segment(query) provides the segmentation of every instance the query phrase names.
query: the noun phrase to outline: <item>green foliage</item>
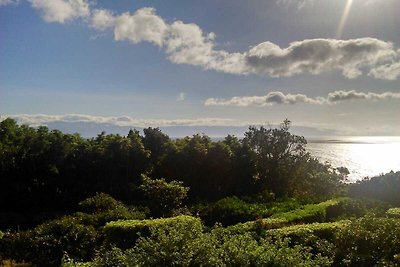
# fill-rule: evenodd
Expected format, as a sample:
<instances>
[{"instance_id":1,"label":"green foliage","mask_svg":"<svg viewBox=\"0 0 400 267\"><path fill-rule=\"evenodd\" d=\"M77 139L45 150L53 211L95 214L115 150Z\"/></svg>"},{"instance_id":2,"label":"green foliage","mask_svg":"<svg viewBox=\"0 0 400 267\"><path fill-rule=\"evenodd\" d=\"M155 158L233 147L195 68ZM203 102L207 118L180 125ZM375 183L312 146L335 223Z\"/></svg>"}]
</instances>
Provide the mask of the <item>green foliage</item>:
<instances>
[{"instance_id":1,"label":"green foliage","mask_svg":"<svg viewBox=\"0 0 400 267\"><path fill-rule=\"evenodd\" d=\"M338 229L338 233L336 239L337 254L336 263L346 266L375 266L381 264L385 266L395 266L400 264L400 222L398 219L384 218L380 218L368 215L350 223L345 227Z\"/></svg>"},{"instance_id":2,"label":"green foliage","mask_svg":"<svg viewBox=\"0 0 400 267\"><path fill-rule=\"evenodd\" d=\"M237 197L227 197L216 202L200 207L198 211L199 215L206 224L211 226L218 222L225 226L230 225L236 224L240 222L252 221L259 217L264 217L269 215L268 206L264 204L256 203L249 203L242 200Z\"/></svg>"},{"instance_id":3,"label":"green foliage","mask_svg":"<svg viewBox=\"0 0 400 267\"><path fill-rule=\"evenodd\" d=\"M86 261L93 258L97 234L94 228L90 226L80 224L75 217L65 217L38 226L34 229L26 232L14 233L7 233L0 244L1 248L0 250L3 258L9 258L20 261L26 261L31 262L39 266L59 266L62 258L65 253L74 259Z\"/></svg>"},{"instance_id":4,"label":"green foliage","mask_svg":"<svg viewBox=\"0 0 400 267\"><path fill-rule=\"evenodd\" d=\"M251 199L245 201L235 196L225 198L213 203L206 204L195 206L193 209L193 213L197 213L207 225L211 226L216 223L220 223L225 226L233 225L242 222L252 221L256 219L268 217L274 214L286 212L298 208L302 206L300 202L294 199L287 199L277 202L256 202Z\"/></svg>"},{"instance_id":5,"label":"green foliage","mask_svg":"<svg viewBox=\"0 0 400 267\"><path fill-rule=\"evenodd\" d=\"M96 267L97 265L93 262L81 262L75 261L69 258L65 258L65 256L62 260L61 267Z\"/></svg>"},{"instance_id":6,"label":"green foliage","mask_svg":"<svg viewBox=\"0 0 400 267\"><path fill-rule=\"evenodd\" d=\"M251 148L256 166L256 178L261 186L260 191L267 189L272 191L278 197L282 197L291 193L291 184L302 164L309 156L305 151L306 141L304 137L293 135L289 133L290 124L290 120L285 120L279 129L268 129L261 126L260 128L250 127L248 132L246 132L243 142Z\"/></svg>"},{"instance_id":7,"label":"green foliage","mask_svg":"<svg viewBox=\"0 0 400 267\"><path fill-rule=\"evenodd\" d=\"M154 216L171 216L175 210L181 208L183 201L186 199L189 188L188 187L184 187L182 182L174 181L168 183L163 179L157 179L153 180L146 176L147 175L142 175L142 185L139 187L145 196L147 200L147 204L151 211Z\"/></svg>"},{"instance_id":8,"label":"green foliage","mask_svg":"<svg viewBox=\"0 0 400 267\"><path fill-rule=\"evenodd\" d=\"M255 240L250 234L234 235L219 226L215 228L210 232L206 233L202 232L201 224L190 225L177 223L173 225L165 225L151 230L151 234L147 237L141 237L134 248L125 250L114 248L104 254L96 260L97 266L329 266L331 262L329 258L319 255L313 256L309 248L298 246L290 247L287 241L280 240L273 243L265 239Z\"/></svg>"},{"instance_id":9,"label":"green foliage","mask_svg":"<svg viewBox=\"0 0 400 267\"><path fill-rule=\"evenodd\" d=\"M368 213L382 214L383 215L385 211L389 208L388 204L383 202L371 199L367 199L363 198L364 199L352 198L341 198L339 202L335 205L329 206L326 210L326 214L327 220L335 220L339 218L355 218L360 217Z\"/></svg>"},{"instance_id":10,"label":"green foliage","mask_svg":"<svg viewBox=\"0 0 400 267\"><path fill-rule=\"evenodd\" d=\"M351 222L348 220L343 220L341 221L325 223L320 223L302 224L289 226L276 229L267 230L266 235L275 237L276 238L298 238L305 237L308 235L316 235L324 239L333 240L334 235L337 230L346 226Z\"/></svg>"},{"instance_id":11,"label":"green foliage","mask_svg":"<svg viewBox=\"0 0 400 267\"><path fill-rule=\"evenodd\" d=\"M387 210L386 214L390 217L395 218L400 218L400 208L392 208L388 210ZM1 237L1 232L0 234L0 239Z\"/></svg>"},{"instance_id":12,"label":"green foliage","mask_svg":"<svg viewBox=\"0 0 400 267\"><path fill-rule=\"evenodd\" d=\"M174 181L171 186L181 182L191 189L188 194L189 201L213 201L233 195L242 196L258 193L266 193L274 198L283 196L328 195L334 193L340 182L331 170L311 158L305 151L305 138L289 134L289 121L285 121L278 129L257 128L251 127L242 141L233 136L228 136L222 141L215 142L205 135L197 135L176 140L172 140L157 128L146 128L143 136L137 131L131 130L127 136L101 134L91 139L85 139L76 134L65 134L56 130L50 131L45 127L32 128L24 125L20 126L11 118L0 122L0 177L0 210L5 211L20 212L33 211L37 214L42 211L47 219L52 217L52 212L70 212L74 210L78 201L92 196L99 192L104 192L127 203L138 203L144 199L137 188L142 184L141 173L147 173L154 180L154 187L170 188L163 183L161 177L165 177L167 182ZM170 214L162 214L165 207L155 207L157 216ZM163 201L162 205L170 205L170 201ZM151 194L144 185L145 192Z\"/></svg>"},{"instance_id":13,"label":"green foliage","mask_svg":"<svg viewBox=\"0 0 400 267\"><path fill-rule=\"evenodd\" d=\"M82 210L83 211L87 213L92 213L112 210L118 208L122 205L122 203L116 200L109 195L104 193L96 193L96 195L79 202L79 206Z\"/></svg>"},{"instance_id":14,"label":"green foliage","mask_svg":"<svg viewBox=\"0 0 400 267\"><path fill-rule=\"evenodd\" d=\"M260 218L254 221L235 225L229 228L234 232L239 233L243 233L249 231L254 231L259 233L265 230L280 228L294 223L298 224L305 223L324 222L330 219L334 219L332 212L327 212L334 207L341 206L342 202L346 203L350 201L348 198L337 198L314 204L300 205L300 203L290 200L287 202L275 203L277 204L269 209L273 216L264 219ZM345 211L336 208L337 213L334 215L340 218L347 218ZM343 211L343 213L339 213L339 211Z\"/></svg>"},{"instance_id":15,"label":"green foliage","mask_svg":"<svg viewBox=\"0 0 400 267\"><path fill-rule=\"evenodd\" d=\"M297 209L284 213L279 213L272 216L271 219L282 219L289 223L296 223L301 222L305 223L320 222L324 222L326 219L326 208L337 205L340 201L340 199L333 199L327 201L316 204L309 204Z\"/></svg>"},{"instance_id":16,"label":"green foliage","mask_svg":"<svg viewBox=\"0 0 400 267\"><path fill-rule=\"evenodd\" d=\"M107 222L119 220L142 219L146 218L146 213L135 208L129 208L121 202L116 200L110 196L103 193L99 193L92 197L84 200L79 203L80 209L86 212L79 212L72 215L77 218L82 224L93 226L97 228L104 226Z\"/></svg>"},{"instance_id":17,"label":"green foliage","mask_svg":"<svg viewBox=\"0 0 400 267\"><path fill-rule=\"evenodd\" d=\"M384 175L379 176L371 178L367 178L354 184L350 188L350 195L356 197L373 198L381 200L389 203L395 206L400 206L400 195L399 191L400 187L400 172L391 172Z\"/></svg>"},{"instance_id":18,"label":"green foliage","mask_svg":"<svg viewBox=\"0 0 400 267\"><path fill-rule=\"evenodd\" d=\"M183 215L175 217L169 218L165 218L146 220L125 220L110 222L106 224L103 231L106 239L106 243L113 244L119 247L124 248L128 248L133 247L137 239L142 236L146 236L150 234L150 230L167 225L174 225L179 223L181 225L193 225L198 224L201 220L190 216Z\"/></svg>"}]
</instances>

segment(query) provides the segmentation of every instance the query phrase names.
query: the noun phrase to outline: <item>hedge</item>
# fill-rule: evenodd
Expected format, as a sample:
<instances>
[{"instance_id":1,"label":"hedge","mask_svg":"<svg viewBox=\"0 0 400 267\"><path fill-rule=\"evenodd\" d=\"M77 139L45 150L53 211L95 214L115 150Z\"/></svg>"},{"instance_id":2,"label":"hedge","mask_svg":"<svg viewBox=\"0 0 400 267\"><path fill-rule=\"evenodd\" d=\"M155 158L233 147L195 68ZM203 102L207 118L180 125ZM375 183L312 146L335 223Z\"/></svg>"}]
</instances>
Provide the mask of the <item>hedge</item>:
<instances>
[{"instance_id":1,"label":"hedge","mask_svg":"<svg viewBox=\"0 0 400 267\"><path fill-rule=\"evenodd\" d=\"M158 228L166 225L183 224L191 225L196 224L201 224L200 219L185 215L175 217L155 219L139 220L123 220L115 221L107 223L103 229L106 244L112 244L118 247L123 248L129 248L134 247L136 240L140 237L144 237L149 235L151 231L150 230Z\"/></svg>"}]
</instances>

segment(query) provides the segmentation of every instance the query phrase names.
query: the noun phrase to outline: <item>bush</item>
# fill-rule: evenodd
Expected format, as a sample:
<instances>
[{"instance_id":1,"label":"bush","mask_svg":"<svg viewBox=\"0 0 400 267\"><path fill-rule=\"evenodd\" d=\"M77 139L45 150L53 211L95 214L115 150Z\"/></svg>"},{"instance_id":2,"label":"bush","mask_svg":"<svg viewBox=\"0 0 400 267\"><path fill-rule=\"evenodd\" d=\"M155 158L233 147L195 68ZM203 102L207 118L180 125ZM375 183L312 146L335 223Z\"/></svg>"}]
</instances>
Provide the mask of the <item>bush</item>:
<instances>
[{"instance_id":1,"label":"bush","mask_svg":"<svg viewBox=\"0 0 400 267\"><path fill-rule=\"evenodd\" d=\"M92 213L108 211L120 208L121 206L125 206L122 203L116 200L109 195L104 193L96 193L96 195L92 197L90 197L82 201L78 204L81 210L86 213Z\"/></svg>"},{"instance_id":2,"label":"bush","mask_svg":"<svg viewBox=\"0 0 400 267\"><path fill-rule=\"evenodd\" d=\"M39 266L59 266L65 253L75 260L89 260L93 257L96 241L96 232L94 228L90 226L80 224L76 218L70 217L65 217L60 219L51 221L40 225L34 229L26 232L14 233L7 233L1 243L1 253L3 258L10 258L19 261L26 261L31 262Z\"/></svg>"},{"instance_id":3,"label":"bush","mask_svg":"<svg viewBox=\"0 0 400 267\"><path fill-rule=\"evenodd\" d=\"M201 224L191 226L178 224L174 225L165 225L161 227L151 229L151 233L147 238L141 237L134 248L125 250L114 248L101 256L95 261L100 267L105 266L211 266L329 266L333 260L319 255L312 255L310 248L299 246L290 247L287 241L278 240L273 243L266 239L256 240L249 233L237 235L233 235L224 228L217 227L207 233L202 232Z\"/></svg>"},{"instance_id":4,"label":"bush","mask_svg":"<svg viewBox=\"0 0 400 267\"><path fill-rule=\"evenodd\" d=\"M176 217L168 218L164 218L148 220L123 220L111 222L107 223L103 229L105 237L105 243L109 244L113 244L121 248L130 248L134 247L136 240L140 237L145 237L151 234L151 228L154 232L158 227L164 227L167 225L174 225L179 223L181 225L196 225L201 222L199 219L189 216L182 215Z\"/></svg>"},{"instance_id":5,"label":"bush","mask_svg":"<svg viewBox=\"0 0 400 267\"><path fill-rule=\"evenodd\" d=\"M400 218L400 208L392 208L388 210L387 211L386 213L389 217L394 218ZM1 236L1 232L0 234Z\"/></svg>"},{"instance_id":6,"label":"bush","mask_svg":"<svg viewBox=\"0 0 400 267\"><path fill-rule=\"evenodd\" d=\"M302 207L288 212L276 214L267 219L266 223L268 223L268 220L275 219L280 219L284 220L288 223L305 223L322 222L326 221L326 212L327 208L333 206L337 205L340 201L340 199L333 199L327 201L316 204L309 204Z\"/></svg>"},{"instance_id":7,"label":"bush","mask_svg":"<svg viewBox=\"0 0 400 267\"><path fill-rule=\"evenodd\" d=\"M389 208L389 205L383 202L371 199L347 198L341 198L339 202L335 205L327 207L326 212L326 216L328 221L337 219L338 218L352 218L356 217L357 218L371 212L382 214Z\"/></svg>"},{"instance_id":8,"label":"bush","mask_svg":"<svg viewBox=\"0 0 400 267\"><path fill-rule=\"evenodd\" d=\"M284 227L283 228L267 230L265 235L279 239L285 238L298 239L298 240L309 235L315 235L321 238L333 241L336 231L341 228L344 227L351 222L348 220L343 220L343 221L324 223L317 223L296 225Z\"/></svg>"},{"instance_id":9,"label":"bush","mask_svg":"<svg viewBox=\"0 0 400 267\"><path fill-rule=\"evenodd\" d=\"M336 263L347 266L375 266L379 264L386 264L386 266L395 266L400 264L400 222L398 219L386 218L379 218L371 215L367 215L354 221L343 228L338 230L335 242L337 249L337 254Z\"/></svg>"},{"instance_id":10,"label":"bush","mask_svg":"<svg viewBox=\"0 0 400 267\"><path fill-rule=\"evenodd\" d=\"M214 203L201 207L198 212L200 216L206 225L213 225L218 222L225 226L227 226L243 222L254 220L259 217L264 217L270 215L266 205L261 204L249 203L242 200L235 196L233 197L228 197L220 200Z\"/></svg>"},{"instance_id":11,"label":"bush","mask_svg":"<svg viewBox=\"0 0 400 267\"><path fill-rule=\"evenodd\" d=\"M121 220L144 219L146 216L146 212L138 210L137 208L129 208L121 202L116 200L107 194L103 193L97 193L94 197L88 198L80 202L79 205L83 212L78 212L72 215L79 220L79 222L86 225L90 225L96 228L103 226L108 222L112 221Z\"/></svg>"},{"instance_id":12,"label":"bush","mask_svg":"<svg viewBox=\"0 0 400 267\"><path fill-rule=\"evenodd\" d=\"M391 172L384 175L379 176L375 177L369 179L367 178L352 185L349 192L351 196L369 198L373 198L381 200L389 203L395 206L400 206L400 172Z\"/></svg>"},{"instance_id":13,"label":"bush","mask_svg":"<svg viewBox=\"0 0 400 267\"><path fill-rule=\"evenodd\" d=\"M163 179L151 179L145 175L142 175L142 185L139 187L147 199L147 205L150 209L153 215L157 217L162 216L171 216L175 210L179 209L182 205L187 196L189 189L188 187L184 187L182 182L174 181L168 183Z\"/></svg>"}]
</instances>

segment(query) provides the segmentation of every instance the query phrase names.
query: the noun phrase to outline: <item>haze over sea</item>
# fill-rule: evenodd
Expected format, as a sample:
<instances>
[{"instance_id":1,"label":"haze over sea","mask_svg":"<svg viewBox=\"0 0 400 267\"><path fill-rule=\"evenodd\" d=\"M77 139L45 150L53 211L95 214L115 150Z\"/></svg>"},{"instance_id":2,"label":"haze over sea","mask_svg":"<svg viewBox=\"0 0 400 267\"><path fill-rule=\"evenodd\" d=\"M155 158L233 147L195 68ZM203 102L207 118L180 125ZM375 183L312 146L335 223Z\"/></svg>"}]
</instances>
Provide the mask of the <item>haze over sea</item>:
<instances>
[{"instance_id":1,"label":"haze over sea","mask_svg":"<svg viewBox=\"0 0 400 267\"><path fill-rule=\"evenodd\" d=\"M366 137L345 137L341 136L339 137L326 137L308 138L307 150L314 156L323 162L328 162L334 167L346 167L351 172L348 176L350 183L367 177L371 177L392 171L400 171L400 159L399 155L400 147L400 136L392 137L372 136Z\"/></svg>"}]
</instances>

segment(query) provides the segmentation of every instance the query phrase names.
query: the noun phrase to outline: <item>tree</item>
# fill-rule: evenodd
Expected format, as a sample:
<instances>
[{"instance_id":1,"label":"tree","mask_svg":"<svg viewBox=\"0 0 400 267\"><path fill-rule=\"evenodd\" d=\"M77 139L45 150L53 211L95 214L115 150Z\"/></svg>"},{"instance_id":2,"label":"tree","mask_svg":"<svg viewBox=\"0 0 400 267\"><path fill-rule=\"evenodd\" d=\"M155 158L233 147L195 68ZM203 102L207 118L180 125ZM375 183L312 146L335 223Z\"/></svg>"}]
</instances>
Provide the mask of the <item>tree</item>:
<instances>
[{"instance_id":1,"label":"tree","mask_svg":"<svg viewBox=\"0 0 400 267\"><path fill-rule=\"evenodd\" d=\"M246 132L243 141L244 145L249 146L252 152L256 170L256 179L258 182L260 191L269 190L273 192L278 197L282 197L290 193L291 189L291 182L295 180L296 176L296 172L300 169L300 164L308 155L305 150L306 141L304 137L293 135L289 132L290 125L290 121L286 119L279 127L275 129L262 127L258 128L253 126L249 127L249 131Z\"/></svg>"},{"instance_id":2,"label":"tree","mask_svg":"<svg viewBox=\"0 0 400 267\"><path fill-rule=\"evenodd\" d=\"M182 182L174 181L167 183L164 178L158 179L152 179L145 175L142 175L142 184L139 188L143 193L147 200L149 208L154 216L169 216L173 214L174 210L181 208L184 200L186 199L189 188L184 186Z\"/></svg>"}]
</instances>

